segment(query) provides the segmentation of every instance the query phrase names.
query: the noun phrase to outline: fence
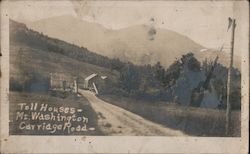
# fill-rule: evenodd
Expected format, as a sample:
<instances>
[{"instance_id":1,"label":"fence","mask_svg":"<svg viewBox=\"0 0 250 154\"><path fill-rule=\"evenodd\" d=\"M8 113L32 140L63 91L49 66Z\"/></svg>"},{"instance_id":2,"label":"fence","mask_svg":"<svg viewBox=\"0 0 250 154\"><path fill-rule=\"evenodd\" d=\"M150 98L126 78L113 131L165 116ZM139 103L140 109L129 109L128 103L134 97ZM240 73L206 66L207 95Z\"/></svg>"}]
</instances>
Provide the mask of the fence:
<instances>
[{"instance_id":1,"label":"fence","mask_svg":"<svg viewBox=\"0 0 250 154\"><path fill-rule=\"evenodd\" d=\"M78 86L77 77L73 77L69 75L67 75L64 73L50 73L50 90L68 91L72 91L73 92L78 93Z\"/></svg>"}]
</instances>

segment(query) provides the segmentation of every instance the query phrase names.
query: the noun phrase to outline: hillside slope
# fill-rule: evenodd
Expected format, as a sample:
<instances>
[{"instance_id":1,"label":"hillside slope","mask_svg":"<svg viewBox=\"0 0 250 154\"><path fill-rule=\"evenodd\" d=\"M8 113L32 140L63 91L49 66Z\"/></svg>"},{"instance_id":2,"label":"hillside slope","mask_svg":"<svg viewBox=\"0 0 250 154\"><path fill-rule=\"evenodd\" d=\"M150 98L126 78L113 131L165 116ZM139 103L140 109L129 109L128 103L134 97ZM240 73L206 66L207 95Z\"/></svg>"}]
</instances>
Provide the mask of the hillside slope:
<instances>
[{"instance_id":1,"label":"hillside slope","mask_svg":"<svg viewBox=\"0 0 250 154\"><path fill-rule=\"evenodd\" d=\"M56 52L51 52L46 48L50 44L55 44L55 40L41 35L38 33L30 30L23 24L10 20L10 78L16 81L22 81L23 75L30 76L35 73L37 77L41 77L48 78L50 73L58 73L64 76L72 78L77 76L80 78L80 82L83 82L83 79L93 73L98 73L96 74L108 76L111 80L116 80L118 75L115 71L89 63L77 60ZM57 45L66 49L72 47L72 45L58 40ZM92 56L90 52L88 56ZM90 51L86 51L87 54Z\"/></svg>"}]
</instances>

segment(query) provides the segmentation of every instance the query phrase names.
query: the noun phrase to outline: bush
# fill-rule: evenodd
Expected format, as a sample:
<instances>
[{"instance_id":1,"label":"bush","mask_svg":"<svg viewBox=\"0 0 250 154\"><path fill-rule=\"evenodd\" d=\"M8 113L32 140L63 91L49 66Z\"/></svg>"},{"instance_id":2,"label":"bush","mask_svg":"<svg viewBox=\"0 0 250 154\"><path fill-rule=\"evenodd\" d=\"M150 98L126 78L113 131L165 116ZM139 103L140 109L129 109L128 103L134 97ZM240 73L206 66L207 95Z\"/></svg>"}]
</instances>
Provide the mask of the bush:
<instances>
[{"instance_id":1,"label":"bush","mask_svg":"<svg viewBox=\"0 0 250 154\"><path fill-rule=\"evenodd\" d=\"M26 72L22 74L16 77L17 78L11 77L10 79L10 83L9 83L11 92L12 91L18 91L35 92L46 92L48 91L50 87L50 83L49 78L38 73L34 72Z\"/></svg>"},{"instance_id":2,"label":"bush","mask_svg":"<svg viewBox=\"0 0 250 154\"><path fill-rule=\"evenodd\" d=\"M19 82L17 81L19 80L17 80L12 77L10 79L10 83L9 81L10 85L9 84L10 88L9 86L10 91L20 91L18 92L23 91L23 87L21 83Z\"/></svg>"}]
</instances>

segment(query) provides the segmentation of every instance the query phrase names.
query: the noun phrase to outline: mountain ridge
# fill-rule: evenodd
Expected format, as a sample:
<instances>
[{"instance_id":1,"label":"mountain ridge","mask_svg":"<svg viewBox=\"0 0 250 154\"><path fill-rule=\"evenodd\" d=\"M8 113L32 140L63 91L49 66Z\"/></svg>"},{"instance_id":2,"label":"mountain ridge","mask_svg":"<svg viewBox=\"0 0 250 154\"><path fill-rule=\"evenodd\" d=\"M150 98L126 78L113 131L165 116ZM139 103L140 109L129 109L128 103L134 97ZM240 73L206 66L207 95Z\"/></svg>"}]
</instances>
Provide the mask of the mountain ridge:
<instances>
[{"instance_id":1,"label":"mountain ridge","mask_svg":"<svg viewBox=\"0 0 250 154\"><path fill-rule=\"evenodd\" d=\"M99 24L94 23L90 23L70 16L61 16L58 17L40 20L29 24L27 26L37 31L42 32L47 35L64 40L64 41L76 44L80 46L83 46L95 52L111 58L118 58L124 61L130 61L136 64L153 64L159 61L166 67L167 67L177 58L186 53L190 51L197 52L203 47L187 37L183 35L173 31L165 29L151 27L146 25L138 25L117 30L108 29L103 26ZM161 56L164 54L169 56Z\"/></svg>"},{"instance_id":2,"label":"mountain ridge","mask_svg":"<svg viewBox=\"0 0 250 154\"><path fill-rule=\"evenodd\" d=\"M98 23L85 21L70 15L64 15L62 16L49 18L40 20L27 24L28 27L34 30L55 38L84 47L95 53L112 58L118 58L124 62L128 61L138 65L151 64L156 64L159 60L166 69L177 59L181 58L181 56L190 52L194 53L195 57L202 61L206 59L214 60L217 54L219 57L219 62L226 66L228 65L229 59L229 55L223 52L219 52L213 49L209 49L205 52L199 52L206 47L204 47L186 36L167 29L157 28L147 25L139 25L113 30L115 29L109 29ZM240 58L236 57L233 65L240 69Z\"/></svg>"}]
</instances>

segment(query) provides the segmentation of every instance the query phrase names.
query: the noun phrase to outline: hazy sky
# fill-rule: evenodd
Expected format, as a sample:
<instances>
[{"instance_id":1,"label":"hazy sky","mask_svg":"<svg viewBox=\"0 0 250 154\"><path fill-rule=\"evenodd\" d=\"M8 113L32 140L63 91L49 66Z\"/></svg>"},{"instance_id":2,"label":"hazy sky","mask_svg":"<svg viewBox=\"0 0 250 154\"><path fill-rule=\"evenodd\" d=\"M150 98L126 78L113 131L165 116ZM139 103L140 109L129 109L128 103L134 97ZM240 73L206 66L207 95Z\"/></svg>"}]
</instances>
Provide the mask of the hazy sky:
<instances>
[{"instance_id":1,"label":"hazy sky","mask_svg":"<svg viewBox=\"0 0 250 154\"><path fill-rule=\"evenodd\" d=\"M16 20L24 22L30 22L50 17L64 15L71 15L80 19L98 23L109 29L117 29L124 28L135 25L144 24L176 31L189 37L201 45L211 48L219 48L223 42L225 44L226 48L229 47L230 32L227 32L228 21L228 17L235 17L237 22L235 47L240 50L240 47L243 40L247 38L246 31L248 27L248 18L247 14L248 6L247 2L241 1L242 2L224 1L180 1L153 1L96 1L56 1L28 1L22 2L18 1L10 2L9 9L10 17Z\"/></svg>"}]
</instances>

